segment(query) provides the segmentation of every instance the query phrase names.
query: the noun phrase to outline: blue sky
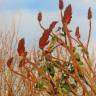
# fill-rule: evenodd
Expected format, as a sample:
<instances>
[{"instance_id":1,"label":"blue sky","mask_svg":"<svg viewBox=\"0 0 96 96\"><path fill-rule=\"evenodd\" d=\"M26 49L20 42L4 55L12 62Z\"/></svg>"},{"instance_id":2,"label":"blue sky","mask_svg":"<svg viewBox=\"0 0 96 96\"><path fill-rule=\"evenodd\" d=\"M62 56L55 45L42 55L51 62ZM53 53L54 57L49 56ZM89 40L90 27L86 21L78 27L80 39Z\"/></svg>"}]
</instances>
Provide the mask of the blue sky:
<instances>
[{"instance_id":1,"label":"blue sky","mask_svg":"<svg viewBox=\"0 0 96 96\"><path fill-rule=\"evenodd\" d=\"M0 9L3 10L23 10L21 9L25 10L23 9L28 10L43 10L41 9L46 10L56 10L57 8L58 2L57 4L58 0L6 0L1 2L3 4L0 5Z\"/></svg>"},{"instance_id":2,"label":"blue sky","mask_svg":"<svg viewBox=\"0 0 96 96\"><path fill-rule=\"evenodd\" d=\"M56 11L58 8L58 1L60 0L0 0L1 4L0 5L0 9L3 10L23 10L21 9L25 10L23 9L32 10L41 10ZM66 5L66 4L70 3L75 7L79 7L76 9L81 8L79 9L84 9L84 5L87 9L88 6L94 6L95 9L96 7L95 8L96 1L94 0L64 0L64 4Z\"/></svg>"},{"instance_id":3,"label":"blue sky","mask_svg":"<svg viewBox=\"0 0 96 96\"><path fill-rule=\"evenodd\" d=\"M58 8L58 0L0 0L1 1L0 8L2 10L23 10L21 9L25 10L23 9L32 10L43 10L54 11L52 10L56 11ZM91 5L93 5L95 8L96 1L94 0L64 0L64 4L66 5L66 4L70 3L75 7L80 7L80 9L83 9L85 5L86 8Z\"/></svg>"},{"instance_id":4,"label":"blue sky","mask_svg":"<svg viewBox=\"0 0 96 96\"><path fill-rule=\"evenodd\" d=\"M37 41L39 38L42 32L40 29L40 28L36 19L37 15L38 12L41 11L43 12L43 23L46 27L52 20L58 20L59 17L58 12L59 14L58 5L58 1L60 0L0 0L0 23L1 27L0 28L5 31L5 29L8 30L10 30L10 27L14 20L16 24L16 29L19 33L20 35L25 37L27 41L27 42L32 41L33 44L34 40ZM96 28L96 1L94 0L64 0L64 7L71 3L73 10L72 22L71 22L70 26L74 32L77 25L80 26L80 29L82 33L82 37L84 41L85 40L87 36L88 32L88 21L86 17L87 17L87 11L89 7L91 7L93 12L93 17L92 21L93 28L92 26L93 35L94 39L92 38L95 43L96 39L96 32L95 34Z\"/></svg>"}]
</instances>

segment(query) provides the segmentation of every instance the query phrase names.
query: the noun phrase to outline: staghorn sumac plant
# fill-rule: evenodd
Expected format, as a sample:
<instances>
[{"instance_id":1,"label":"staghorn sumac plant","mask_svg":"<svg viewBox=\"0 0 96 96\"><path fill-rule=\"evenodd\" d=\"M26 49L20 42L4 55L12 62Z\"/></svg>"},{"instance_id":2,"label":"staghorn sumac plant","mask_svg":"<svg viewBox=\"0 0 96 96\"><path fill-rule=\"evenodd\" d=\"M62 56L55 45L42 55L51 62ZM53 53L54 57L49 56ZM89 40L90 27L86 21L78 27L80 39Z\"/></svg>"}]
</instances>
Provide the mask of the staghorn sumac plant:
<instances>
[{"instance_id":1,"label":"staghorn sumac plant","mask_svg":"<svg viewBox=\"0 0 96 96\"><path fill-rule=\"evenodd\" d=\"M13 59L13 57L8 60L7 64L11 71L20 76L25 80L25 82L29 81L31 85L30 87L31 91L29 95L36 96L43 94L41 95L44 96L92 96L90 95L95 96L96 94L96 75L92 67L91 57L90 56L88 48L91 35L91 26L92 12L90 7L88 10L88 16L87 16L89 23L89 33L87 42L87 46L85 45L81 39L82 38L80 34L81 33L78 25L77 25L75 34L72 32L69 26L71 23L72 15L72 8L71 4L64 8L63 0L59 0L59 4L60 18L61 20L57 22L57 20L51 22L47 29L42 25L42 21L43 19L41 11L40 13L39 11L37 19L40 26L43 30L42 36L40 37L39 42L40 54L35 52L32 53L34 53L33 55L37 56L36 60L32 59L29 59L28 54L30 54L30 51L29 53L26 51L24 38L23 38L20 40L19 41L17 50L20 60L19 59L19 64L18 68L22 71L19 72L15 70L10 67L12 63ZM59 22L62 24L57 28L56 24Z\"/></svg>"}]
</instances>

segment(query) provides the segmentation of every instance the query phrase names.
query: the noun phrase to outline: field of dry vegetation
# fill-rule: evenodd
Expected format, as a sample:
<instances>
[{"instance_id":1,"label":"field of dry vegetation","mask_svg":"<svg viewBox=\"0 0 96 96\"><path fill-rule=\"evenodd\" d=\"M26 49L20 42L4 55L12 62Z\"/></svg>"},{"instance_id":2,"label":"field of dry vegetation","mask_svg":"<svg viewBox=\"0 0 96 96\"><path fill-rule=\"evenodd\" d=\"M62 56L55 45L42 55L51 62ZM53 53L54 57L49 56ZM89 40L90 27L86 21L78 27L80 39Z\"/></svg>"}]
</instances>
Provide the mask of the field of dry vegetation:
<instances>
[{"instance_id":1,"label":"field of dry vegetation","mask_svg":"<svg viewBox=\"0 0 96 96\"><path fill-rule=\"evenodd\" d=\"M69 26L71 23L72 15L72 7L70 3L66 8L63 1L64 0L59 0L59 4L60 18L61 21L52 21L47 28L44 27L42 23L43 19L43 15L42 12L39 12L36 19L38 20L38 24L41 28L43 33L38 42L39 48L38 50L34 48L31 48L34 50L29 51L27 50L26 43L24 38L18 39L17 31L16 33L14 29L12 32L10 32L0 33L0 96L96 96L96 75L95 68L96 66L93 67L93 63L94 61L89 53L91 52L88 49L91 36L92 20L92 12L91 8L88 9L88 13L85 18L88 18L89 26L89 33L88 38L86 41L86 45L81 39L80 30L78 24L76 28L75 34L72 34L75 32L72 32ZM58 23L62 23L59 27Z\"/></svg>"}]
</instances>

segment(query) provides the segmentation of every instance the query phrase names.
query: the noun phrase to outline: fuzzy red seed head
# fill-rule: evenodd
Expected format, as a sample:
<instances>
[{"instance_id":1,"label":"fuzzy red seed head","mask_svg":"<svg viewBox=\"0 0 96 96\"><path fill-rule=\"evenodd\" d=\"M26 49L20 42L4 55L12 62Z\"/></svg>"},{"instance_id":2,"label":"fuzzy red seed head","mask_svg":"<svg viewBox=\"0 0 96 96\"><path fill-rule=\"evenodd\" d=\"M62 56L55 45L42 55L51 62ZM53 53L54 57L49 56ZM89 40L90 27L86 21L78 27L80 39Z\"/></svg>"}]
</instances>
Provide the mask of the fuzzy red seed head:
<instances>
[{"instance_id":1,"label":"fuzzy red seed head","mask_svg":"<svg viewBox=\"0 0 96 96\"><path fill-rule=\"evenodd\" d=\"M71 4L67 6L64 12L63 23L69 24L71 20L72 16L72 9Z\"/></svg>"},{"instance_id":2,"label":"fuzzy red seed head","mask_svg":"<svg viewBox=\"0 0 96 96\"><path fill-rule=\"evenodd\" d=\"M88 18L89 20L92 19L92 12L90 7L88 10Z\"/></svg>"},{"instance_id":3,"label":"fuzzy red seed head","mask_svg":"<svg viewBox=\"0 0 96 96\"><path fill-rule=\"evenodd\" d=\"M63 0L59 0L59 9L62 10L64 6L63 4Z\"/></svg>"},{"instance_id":4,"label":"fuzzy red seed head","mask_svg":"<svg viewBox=\"0 0 96 96\"><path fill-rule=\"evenodd\" d=\"M38 21L41 22L42 20L42 13L40 11L38 14Z\"/></svg>"},{"instance_id":5,"label":"fuzzy red seed head","mask_svg":"<svg viewBox=\"0 0 96 96\"><path fill-rule=\"evenodd\" d=\"M19 55L19 56L23 56L27 55L27 54L25 50L25 41L23 37L21 40L19 40L17 51Z\"/></svg>"},{"instance_id":6,"label":"fuzzy red seed head","mask_svg":"<svg viewBox=\"0 0 96 96\"><path fill-rule=\"evenodd\" d=\"M9 58L7 62L7 67L8 65L9 69L13 61L13 57Z\"/></svg>"},{"instance_id":7,"label":"fuzzy red seed head","mask_svg":"<svg viewBox=\"0 0 96 96\"><path fill-rule=\"evenodd\" d=\"M75 35L77 38L78 40L80 37L80 33L78 25L76 29Z\"/></svg>"}]
</instances>

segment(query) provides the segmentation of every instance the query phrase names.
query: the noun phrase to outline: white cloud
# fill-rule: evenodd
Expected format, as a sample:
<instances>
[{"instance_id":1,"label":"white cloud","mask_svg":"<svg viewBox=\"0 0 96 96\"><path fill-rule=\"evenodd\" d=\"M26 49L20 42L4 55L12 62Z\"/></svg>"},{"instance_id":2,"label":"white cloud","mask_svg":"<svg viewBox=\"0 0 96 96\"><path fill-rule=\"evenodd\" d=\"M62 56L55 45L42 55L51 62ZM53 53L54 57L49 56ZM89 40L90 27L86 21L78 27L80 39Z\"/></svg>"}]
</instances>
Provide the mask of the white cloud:
<instances>
[{"instance_id":1,"label":"white cloud","mask_svg":"<svg viewBox=\"0 0 96 96\"><path fill-rule=\"evenodd\" d=\"M16 12L10 11L5 11L0 13L0 30L4 32L9 31L11 30L12 32L12 27L14 26L12 26L15 22L16 30L19 34L20 35L22 36L20 37L25 37L27 42L28 43L32 41L33 45L36 43L37 43L37 41L40 37L40 36L42 33L42 31L37 21L37 12L33 12L26 10L22 10L18 11L14 11ZM43 22L42 22L45 27L47 28L52 21L53 20L57 20L58 18L58 17L57 13L53 12L46 12L42 13L43 15Z\"/></svg>"}]
</instances>

